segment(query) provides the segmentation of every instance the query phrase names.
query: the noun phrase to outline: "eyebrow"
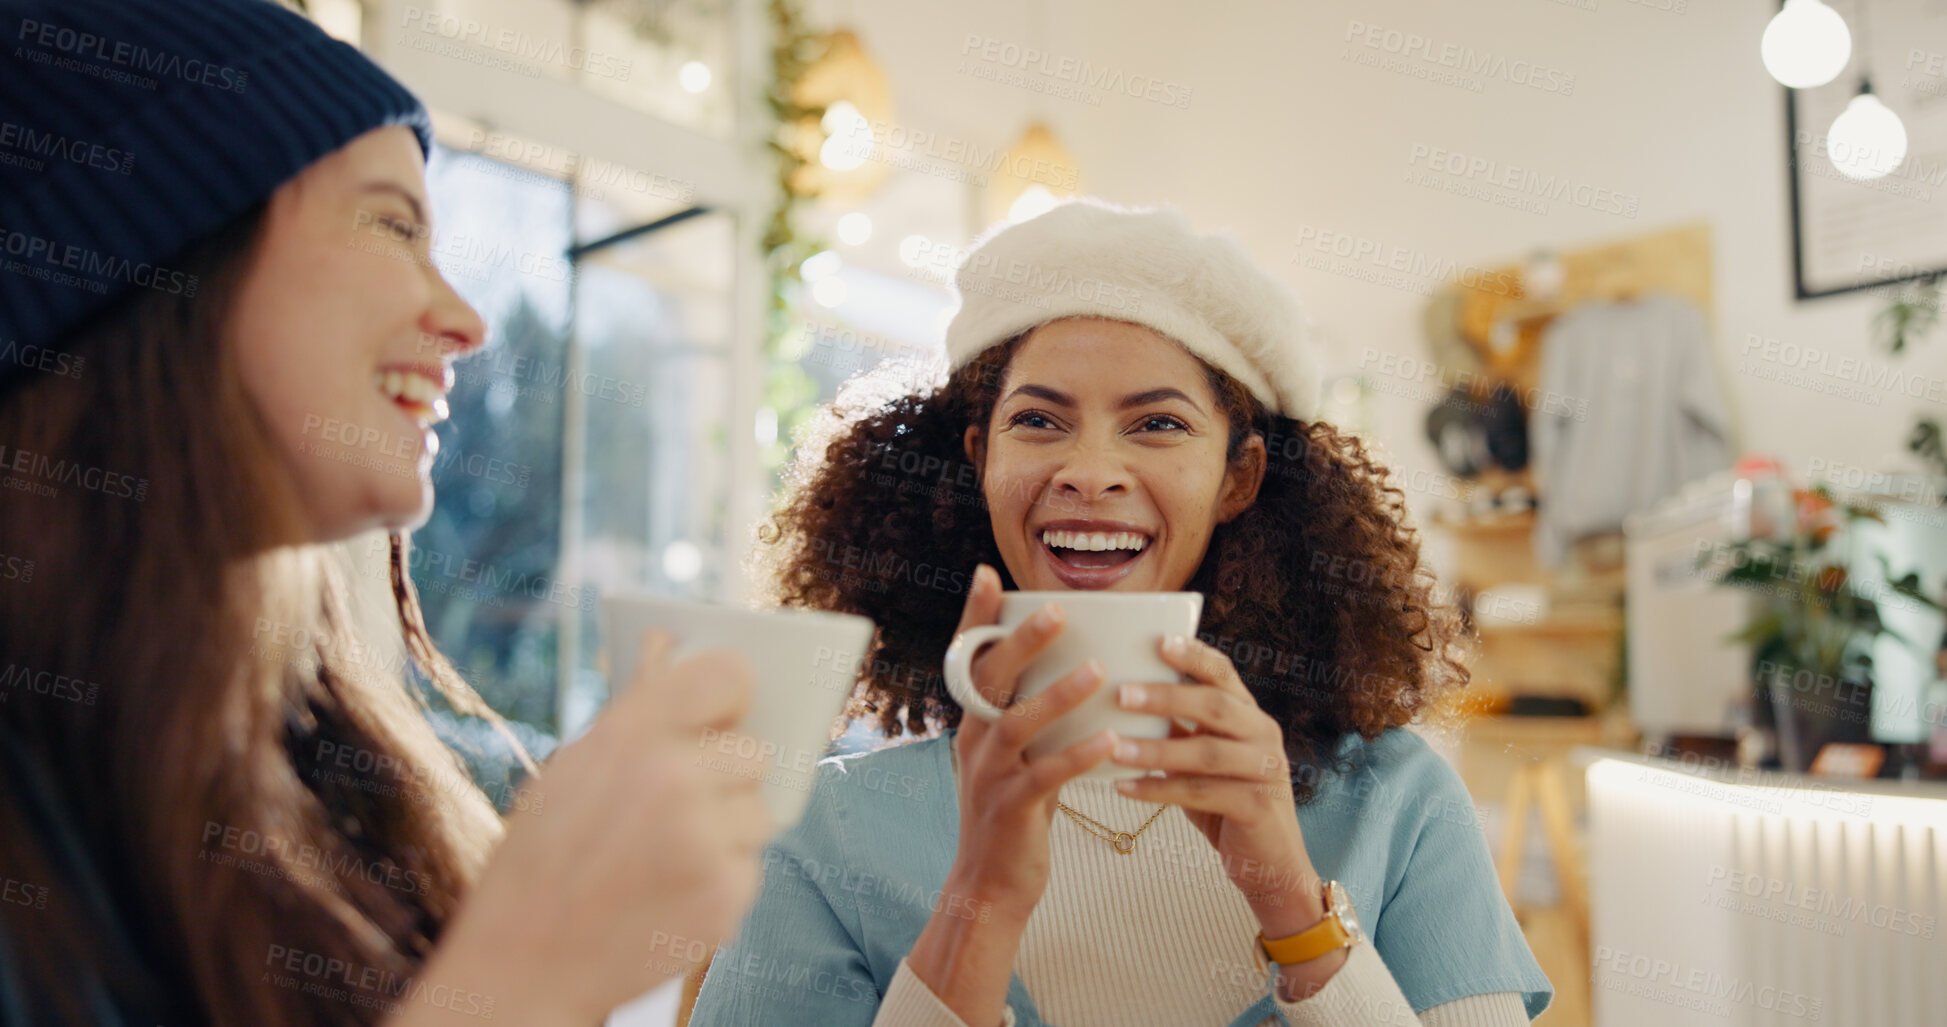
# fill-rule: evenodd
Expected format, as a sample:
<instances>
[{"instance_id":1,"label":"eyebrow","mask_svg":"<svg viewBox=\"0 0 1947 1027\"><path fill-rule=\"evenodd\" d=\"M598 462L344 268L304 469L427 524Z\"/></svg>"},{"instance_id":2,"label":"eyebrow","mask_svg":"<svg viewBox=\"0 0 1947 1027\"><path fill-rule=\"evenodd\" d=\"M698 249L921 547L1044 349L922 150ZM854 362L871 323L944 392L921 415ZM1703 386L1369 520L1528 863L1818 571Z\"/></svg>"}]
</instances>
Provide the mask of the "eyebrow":
<instances>
[{"instance_id":1,"label":"eyebrow","mask_svg":"<svg viewBox=\"0 0 1947 1027\"><path fill-rule=\"evenodd\" d=\"M429 224L423 204L414 194L396 182L380 180L366 183L358 189L359 193L390 192L404 200L412 209L415 217L421 224Z\"/></svg>"},{"instance_id":2,"label":"eyebrow","mask_svg":"<svg viewBox=\"0 0 1947 1027\"><path fill-rule=\"evenodd\" d=\"M1182 391L1172 387L1161 387L1127 395L1119 402L1118 409L1127 409L1172 399L1184 402L1200 413L1204 412L1200 404ZM1020 395L1036 397L1061 406L1072 407L1077 405L1072 397L1055 389L1035 384L1024 384L1011 391L1003 402Z\"/></svg>"}]
</instances>

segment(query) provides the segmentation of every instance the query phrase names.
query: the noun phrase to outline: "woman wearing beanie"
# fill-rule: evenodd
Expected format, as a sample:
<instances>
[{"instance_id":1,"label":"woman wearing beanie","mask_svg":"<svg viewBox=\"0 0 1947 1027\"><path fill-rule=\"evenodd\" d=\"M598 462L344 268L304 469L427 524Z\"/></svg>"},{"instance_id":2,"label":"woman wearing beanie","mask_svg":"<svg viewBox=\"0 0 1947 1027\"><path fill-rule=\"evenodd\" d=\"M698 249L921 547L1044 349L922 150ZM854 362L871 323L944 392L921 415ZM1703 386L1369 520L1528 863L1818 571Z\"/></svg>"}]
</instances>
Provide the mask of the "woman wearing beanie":
<instances>
[{"instance_id":1,"label":"woman wearing beanie","mask_svg":"<svg viewBox=\"0 0 1947 1027\"><path fill-rule=\"evenodd\" d=\"M694 1025L1215 1025L1526 1024L1553 996L1501 893L1474 807L1453 769L1405 726L1467 677L1454 655L1456 619L1436 603L1402 500L1360 441L1315 418L1315 376L1296 301L1227 239L1193 234L1179 215L1076 202L982 240L959 267L945 383L888 401L841 404L818 437L801 441L793 489L766 534L780 598L788 604L871 615L882 627L855 709L889 733L939 736L828 763L805 818L766 853L764 890L738 936L711 964ZM1106 732L1049 755L1024 754L1036 731L1101 687L1099 667L1083 665L994 723L962 714L937 673L950 641L968 626L994 623L1004 590L1200 591L1206 597L1197 638L1164 640L1159 656L1188 680L1119 690L1122 707L1177 717L1171 739L1126 741ZM1063 629L1058 603L978 654L972 675L983 696L1011 696L1020 670ZM1080 774L1109 762L1166 773L1116 783ZM837 574L830 553L866 553Z\"/></svg>"},{"instance_id":2,"label":"woman wearing beanie","mask_svg":"<svg viewBox=\"0 0 1947 1027\"><path fill-rule=\"evenodd\" d=\"M409 698L402 661L379 659L386 631L458 711L493 717L430 643L405 566L405 533L431 510L431 455L455 361L482 345L484 325L432 267L423 176L431 125L416 99L353 49L266 0L0 0L0 128L40 158L0 166L0 756L0 1025L245 1025L506 1023L584 1026L678 971L691 942L718 939L754 895L766 819L754 780L691 765L698 730L735 723L749 700L749 666L726 653L671 663L665 642L646 642L642 673L582 740L560 752L501 820ZM336 541L373 529L390 532L390 611L367 633Z\"/></svg>"}]
</instances>

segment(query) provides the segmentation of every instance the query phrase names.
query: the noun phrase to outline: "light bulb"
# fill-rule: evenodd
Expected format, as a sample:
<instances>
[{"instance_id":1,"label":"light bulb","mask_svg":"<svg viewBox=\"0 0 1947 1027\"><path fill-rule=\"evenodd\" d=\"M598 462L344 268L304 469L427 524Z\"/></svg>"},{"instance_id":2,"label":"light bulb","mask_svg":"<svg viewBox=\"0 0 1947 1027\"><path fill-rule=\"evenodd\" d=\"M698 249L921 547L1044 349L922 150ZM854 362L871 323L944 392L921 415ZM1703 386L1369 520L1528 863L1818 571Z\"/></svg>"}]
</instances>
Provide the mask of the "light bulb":
<instances>
[{"instance_id":1,"label":"light bulb","mask_svg":"<svg viewBox=\"0 0 1947 1027\"><path fill-rule=\"evenodd\" d=\"M708 65L698 61L690 61L681 66L678 77L680 86L687 92L693 94L700 94L709 88L713 77Z\"/></svg>"},{"instance_id":2,"label":"light bulb","mask_svg":"<svg viewBox=\"0 0 1947 1027\"><path fill-rule=\"evenodd\" d=\"M1907 135L1899 116L1869 92L1862 91L1832 123L1826 139L1826 152L1835 169L1849 178L1860 180L1877 179L1890 173L1902 162L1907 150Z\"/></svg>"},{"instance_id":3,"label":"light bulb","mask_svg":"<svg viewBox=\"0 0 1947 1027\"><path fill-rule=\"evenodd\" d=\"M829 250L823 250L805 258L800 267L800 277L803 281L814 283L835 274L842 268L843 260L836 252Z\"/></svg>"},{"instance_id":4,"label":"light bulb","mask_svg":"<svg viewBox=\"0 0 1947 1027\"><path fill-rule=\"evenodd\" d=\"M1058 198L1044 186L1037 183L1028 185L1010 206L1008 215L1011 222L1019 222L1034 218L1058 205Z\"/></svg>"},{"instance_id":5,"label":"light bulb","mask_svg":"<svg viewBox=\"0 0 1947 1027\"><path fill-rule=\"evenodd\" d=\"M843 215L836 224L837 234L841 241L848 245L856 246L864 243L871 237L873 227L870 217L863 212L855 211Z\"/></svg>"},{"instance_id":6,"label":"light bulb","mask_svg":"<svg viewBox=\"0 0 1947 1027\"><path fill-rule=\"evenodd\" d=\"M665 576L674 582L684 583L694 580L702 569L704 556L699 547L686 540L677 540L670 543L662 553L662 564ZM775 412L772 410L772 432L775 437Z\"/></svg>"},{"instance_id":7,"label":"light bulb","mask_svg":"<svg viewBox=\"0 0 1947 1027\"><path fill-rule=\"evenodd\" d=\"M1809 88L1829 83L1844 69L1850 57L1851 37L1844 20L1838 13L1818 0L1786 0L1784 7L1768 24L1761 41L1761 57L1768 72L1783 85L1793 88Z\"/></svg>"},{"instance_id":8,"label":"light bulb","mask_svg":"<svg viewBox=\"0 0 1947 1027\"><path fill-rule=\"evenodd\" d=\"M821 127L828 137L820 147L820 161L825 167L835 171L848 171L861 167L870 156L873 147L870 121L850 102L841 100L828 106L821 120Z\"/></svg>"}]
</instances>

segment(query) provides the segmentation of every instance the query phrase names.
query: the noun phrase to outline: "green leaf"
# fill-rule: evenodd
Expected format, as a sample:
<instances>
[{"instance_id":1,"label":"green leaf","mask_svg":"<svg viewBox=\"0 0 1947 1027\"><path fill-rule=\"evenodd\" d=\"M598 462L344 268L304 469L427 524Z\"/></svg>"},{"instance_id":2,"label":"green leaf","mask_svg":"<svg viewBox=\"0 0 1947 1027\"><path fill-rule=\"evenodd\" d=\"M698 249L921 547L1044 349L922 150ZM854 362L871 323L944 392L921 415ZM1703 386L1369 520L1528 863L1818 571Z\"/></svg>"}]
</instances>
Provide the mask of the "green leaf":
<instances>
[{"instance_id":1,"label":"green leaf","mask_svg":"<svg viewBox=\"0 0 1947 1027\"><path fill-rule=\"evenodd\" d=\"M1883 554L1876 554L1878 562L1887 579L1887 587L1896 594L1936 611L1946 609L1941 604L1923 591L1920 577L1917 571L1910 571L1903 575L1894 577L1888 557Z\"/></svg>"},{"instance_id":2,"label":"green leaf","mask_svg":"<svg viewBox=\"0 0 1947 1027\"><path fill-rule=\"evenodd\" d=\"M1757 644L1772 639L1782 637L1785 627L1783 618L1776 614L1763 614L1754 618L1738 631L1728 636L1727 641Z\"/></svg>"}]
</instances>

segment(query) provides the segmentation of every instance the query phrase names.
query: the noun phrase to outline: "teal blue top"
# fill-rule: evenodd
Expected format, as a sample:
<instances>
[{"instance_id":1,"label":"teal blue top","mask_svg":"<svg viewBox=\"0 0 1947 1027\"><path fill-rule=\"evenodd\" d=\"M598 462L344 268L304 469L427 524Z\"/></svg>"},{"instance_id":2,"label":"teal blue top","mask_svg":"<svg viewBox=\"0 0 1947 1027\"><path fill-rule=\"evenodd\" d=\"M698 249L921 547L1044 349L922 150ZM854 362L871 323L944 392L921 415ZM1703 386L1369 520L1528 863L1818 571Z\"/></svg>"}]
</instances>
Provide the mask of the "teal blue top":
<instances>
[{"instance_id":1,"label":"teal blue top","mask_svg":"<svg viewBox=\"0 0 1947 1027\"><path fill-rule=\"evenodd\" d=\"M948 732L940 737L870 753L824 760L802 821L766 849L763 890L736 940L717 953L691 1019L693 1027L746 1027L753 1024L866 1027L936 906L955 901L941 892L957 848L957 798ZM1470 995L1520 991L1530 1020L1547 1008L1553 993L1502 894L1475 806L1454 769L1415 733L1395 727L1369 743L1355 733L1345 735L1339 753L1356 761L1350 773L1320 772L1316 799L1296 810L1309 856L1322 876L1344 882L1365 931L1416 1012ZM1020 1027L1048 1027L1016 974L1006 997ZM1279 1015L1267 979L1264 998L1233 1021L1232 1027L1250 1027Z\"/></svg>"}]
</instances>

